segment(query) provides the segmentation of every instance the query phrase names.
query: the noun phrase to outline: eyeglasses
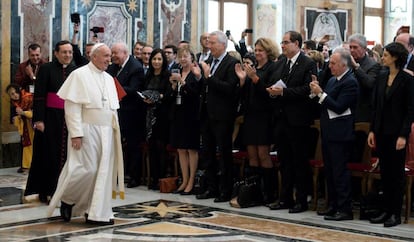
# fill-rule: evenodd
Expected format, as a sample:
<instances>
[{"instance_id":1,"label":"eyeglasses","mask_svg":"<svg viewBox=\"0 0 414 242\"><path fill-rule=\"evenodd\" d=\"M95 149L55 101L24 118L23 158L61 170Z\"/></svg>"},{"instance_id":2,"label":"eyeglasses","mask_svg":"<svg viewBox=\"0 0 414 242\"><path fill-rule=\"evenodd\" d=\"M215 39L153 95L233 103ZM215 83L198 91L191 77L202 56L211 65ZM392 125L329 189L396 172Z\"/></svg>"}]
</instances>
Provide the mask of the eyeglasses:
<instances>
[{"instance_id":1,"label":"eyeglasses","mask_svg":"<svg viewBox=\"0 0 414 242\"><path fill-rule=\"evenodd\" d=\"M281 42L280 43L280 44L285 45L292 43L294 42L288 41L283 41Z\"/></svg>"}]
</instances>

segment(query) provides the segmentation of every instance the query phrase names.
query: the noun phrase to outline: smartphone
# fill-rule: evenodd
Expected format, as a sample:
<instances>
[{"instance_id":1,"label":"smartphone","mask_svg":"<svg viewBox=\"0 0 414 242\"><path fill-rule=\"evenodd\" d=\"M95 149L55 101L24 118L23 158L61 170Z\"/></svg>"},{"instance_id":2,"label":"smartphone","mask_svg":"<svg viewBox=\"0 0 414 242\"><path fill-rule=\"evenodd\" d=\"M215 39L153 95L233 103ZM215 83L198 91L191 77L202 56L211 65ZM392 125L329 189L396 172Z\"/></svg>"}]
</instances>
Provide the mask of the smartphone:
<instances>
[{"instance_id":1,"label":"smartphone","mask_svg":"<svg viewBox=\"0 0 414 242\"><path fill-rule=\"evenodd\" d=\"M253 29L245 29L245 33L253 33Z\"/></svg>"},{"instance_id":2,"label":"smartphone","mask_svg":"<svg viewBox=\"0 0 414 242\"><path fill-rule=\"evenodd\" d=\"M229 37L231 35L230 30L227 30L226 32L226 36Z\"/></svg>"},{"instance_id":3,"label":"smartphone","mask_svg":"<svg viewBox=\"0 0 414 242\"><path fill-rule=\"evenodd\" d=\"M146 96L141 93L142 92L137 91L137 93L142 99L146 99Z\"/></svg>"}]
</instances>

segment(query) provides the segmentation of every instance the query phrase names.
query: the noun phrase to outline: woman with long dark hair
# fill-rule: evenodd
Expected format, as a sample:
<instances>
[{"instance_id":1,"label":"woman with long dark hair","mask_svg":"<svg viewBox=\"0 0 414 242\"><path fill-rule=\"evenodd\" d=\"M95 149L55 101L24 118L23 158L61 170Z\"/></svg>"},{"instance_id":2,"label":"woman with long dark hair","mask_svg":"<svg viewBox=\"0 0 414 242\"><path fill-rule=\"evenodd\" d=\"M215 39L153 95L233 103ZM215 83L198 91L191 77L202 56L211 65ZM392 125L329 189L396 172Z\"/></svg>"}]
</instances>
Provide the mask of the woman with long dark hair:
<instances>
[{"instance_id":1,"label":"woman with long dark hair","mask_svg":"<svg viewBox=\"0 0 414 242\"><path fill-rule=\"evenodd\" d=\"M149 145L150 176L149 189L158 190L159 188L159 178L165 175L166 155L166 146L169 136L168 112L169 106L169 100L171 100L171 96L172 90L169 81L170 72L168 70L166 57L162 49L154 49L150 56L149 63L149 68L146 74L144 90L143 93L144 97L144 101L147 105L146 122L146 139Z\"/></svg>"}]
</instances>

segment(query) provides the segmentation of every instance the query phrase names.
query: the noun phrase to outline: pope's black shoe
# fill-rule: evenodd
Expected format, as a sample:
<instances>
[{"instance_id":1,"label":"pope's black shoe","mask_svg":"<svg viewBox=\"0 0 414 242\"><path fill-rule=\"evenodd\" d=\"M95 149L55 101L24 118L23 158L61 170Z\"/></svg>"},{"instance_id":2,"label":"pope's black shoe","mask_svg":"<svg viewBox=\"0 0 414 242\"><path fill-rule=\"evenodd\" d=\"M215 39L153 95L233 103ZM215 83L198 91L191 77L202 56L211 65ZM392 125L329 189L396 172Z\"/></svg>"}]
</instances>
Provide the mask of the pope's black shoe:
<instances>
[{"instance_id":1,"label":"pope's black shoe","mask_svg":"<svg viewBox=\"0 0 414 242\"><path fill-rule=\"evenodd\" d=\"M60 211L61 217L62 217L64 221L69 222L71 220L72 212L72 208L74 205L75 204L71 205L70 205L62 201L61 202Z\"/></svg>"}]
</instances>

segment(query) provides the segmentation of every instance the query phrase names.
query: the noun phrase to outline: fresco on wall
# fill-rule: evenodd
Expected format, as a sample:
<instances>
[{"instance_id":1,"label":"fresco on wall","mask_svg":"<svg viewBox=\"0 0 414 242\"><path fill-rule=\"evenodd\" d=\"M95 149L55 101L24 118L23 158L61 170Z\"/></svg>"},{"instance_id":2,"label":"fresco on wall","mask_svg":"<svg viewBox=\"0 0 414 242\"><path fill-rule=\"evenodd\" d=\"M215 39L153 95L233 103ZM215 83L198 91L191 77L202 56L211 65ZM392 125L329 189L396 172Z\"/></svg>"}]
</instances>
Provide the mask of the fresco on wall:
<instances>
[{"instance_id":1,"label":"fresco on wall","mask_svg":"<svg viewBox=\"0 0 414 242\"><path fill-rule=\"evenodd\" d=\"M331 49L341 45L345 38L348 28L347 24L348 20L348 12L345 10L335 10L327 11L323 9L305 8L305 39L310 39L318 41L323 38L326 34L330 36L328 44Z\"/></svg>"},{"instance_id":2,"label":"fresco on wall","mask_svg":"<svg viewBox=\"0 0 414 242\"><path fill-rule=\"evenodd\" d=\"M92 39L95 34L98 37L99 41L104 43L110 46L114 43L121 42L127 43L128 46L131 46L132 17L127 11L124 3L113 3L109 2L97 1L95 7L92 11L88 13L88 19L89 39Z\"/></svg>"},{"instance_id":3,"label":"fresco on wall","mask_svg":"<svg viewBox=\"0 0 414 242\"><path fill-rule=\"evenodd\" d=\"M19 16L21 17L22 24L20 44L21 62L28 59L27 53L27 49L30 44L35 43L39 44L41 46L42 54L43 59L49 59L50 39L50 28L51 18L53 18L53 9L54 1L50 0L34 0L32 1L21 1L20 4ZM44 24L38 24L40 23L46 23Z\"/></svg>"},{"instance_id":4,"label":"fresco on wall","mask_svg":"<svg viewBox=\"0 0 414 242\"><path fill-rule=\"evenodd\" d=\"M261 4L259 3L256 8L257 12L257 16L256 25L254 31L256 32L256 36L272 38L273 40L277 35L276 20L277 12L277 8L276 4L272 4L266 3Z\"/></svg>"},{"instance_id":5,"label":"fresco on wall","mask_svg":"<svg viewBox=\"0 0 414 242\"><path fill-rule=\"evenodd\" d=\"M159 7L160 41L162 47L168 44L172 44L177 45L180 41L184 39L183 35L184 25L187 22L186 17L186 6L187 0L159 0Z\"/></svg>"},{"instance_id":6,"label":"fresco on wall","mask_svg":"<svg viewBox=\"0 0 414 242\"><path fill-rule=\"evenodd\" d=\"M128 47L132 48L133 43L138 40L146 40L146 30L144 24L145 7L142 0L125 0L103 1L86 0L74 1L72 3L71 9L79 13L81 17L80 46L82 46L88 42L94 42L96 39L100 42L104 42L110 46L116 42L123 42L127 43ZM95 30L99 30L96 34L93 30L96 26Z\"/></svg>"}]
</instances>

